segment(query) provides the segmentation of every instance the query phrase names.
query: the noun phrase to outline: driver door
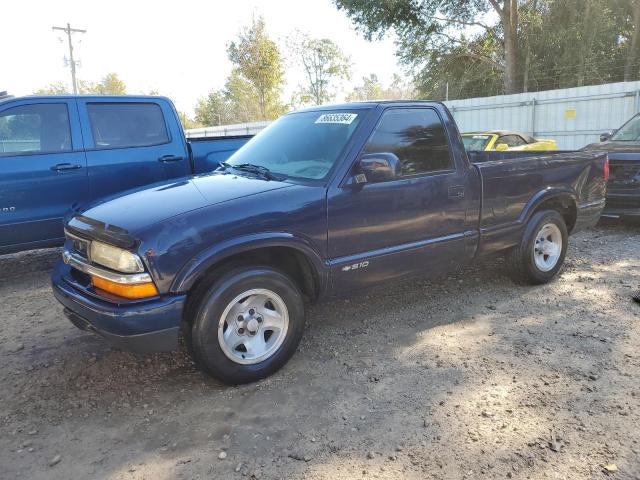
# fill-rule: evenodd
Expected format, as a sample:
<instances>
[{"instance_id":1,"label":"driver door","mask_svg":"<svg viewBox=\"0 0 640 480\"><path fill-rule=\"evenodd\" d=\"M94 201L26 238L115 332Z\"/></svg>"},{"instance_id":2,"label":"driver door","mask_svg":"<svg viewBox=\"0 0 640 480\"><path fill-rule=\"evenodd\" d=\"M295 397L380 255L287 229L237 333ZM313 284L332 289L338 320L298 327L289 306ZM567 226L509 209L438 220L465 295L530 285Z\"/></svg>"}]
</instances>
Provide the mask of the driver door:
<instances>
[{"instance_id":1,"label":"driver door","mask_svg":"<svg viewBox=\"0 0 640 480\"><path fill-rule=\"evenodd\" d=\"M329 238L328 242L333 288L337 291L364 286L415 273L434 274L466 262L464 235L467 205L465 190L469 180L466 171L462 172L457 169L450 151L446 130L435 108L390 108L384 112L361 154L376 153L393 153L402 162L402 174L396 179L375 183L369 182L359 185L343 185L328 201Z\"/></svg>"}]
</instances>

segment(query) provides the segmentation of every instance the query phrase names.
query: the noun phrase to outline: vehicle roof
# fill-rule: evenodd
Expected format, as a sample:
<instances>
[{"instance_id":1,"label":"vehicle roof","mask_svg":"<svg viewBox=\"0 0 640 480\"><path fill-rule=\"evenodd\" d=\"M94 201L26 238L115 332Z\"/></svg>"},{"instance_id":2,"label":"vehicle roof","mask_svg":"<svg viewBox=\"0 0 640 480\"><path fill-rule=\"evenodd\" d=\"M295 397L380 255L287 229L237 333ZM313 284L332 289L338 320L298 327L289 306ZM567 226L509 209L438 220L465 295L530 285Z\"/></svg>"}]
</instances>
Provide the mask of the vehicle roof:
<instances>
[{"instance_id":1,"label":"vehicle roof","mask_svg":"<svg viewBox=\"0 0 640 480\"><path fill-rule=\"evenodd\" d=\"M65 100L81 98L86 99L102 99L100 100L110 99L167 99L166 97L154 95L94 95L96 94L88 95L36 95L14 96L8 96L0 99L0 102L21 100L28 99L46 99L44 100L61 99Z\"/></svg>"},{"instance_id":2,"label":"vehicle roof","mask_svg":"<svg viewBox=\"0 0 640 480\"><path fill-rule=\"evenodd\" d=\"M323 110L330 110L361 109L372 108L381 105L394 105L403 106L426 105L431 105L438 104L444 106L443 102L427 100L374 100L370 101L347 102L338 104L332 104L309 107L299 109L294 112L316 111Z\"/></svg>"}]
</instances>

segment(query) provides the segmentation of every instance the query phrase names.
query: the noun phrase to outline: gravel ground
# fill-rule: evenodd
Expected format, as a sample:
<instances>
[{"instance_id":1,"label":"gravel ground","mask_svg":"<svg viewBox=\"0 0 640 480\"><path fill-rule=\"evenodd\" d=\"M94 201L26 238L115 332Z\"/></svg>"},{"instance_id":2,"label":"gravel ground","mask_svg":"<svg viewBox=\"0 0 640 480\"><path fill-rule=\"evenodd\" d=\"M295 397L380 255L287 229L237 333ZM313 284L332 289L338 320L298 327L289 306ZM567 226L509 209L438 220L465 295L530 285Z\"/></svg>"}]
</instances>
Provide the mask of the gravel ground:
<instances>
[{"instance_id":1,"label":"gravel ground","mask_svg":"<svg viewBox=\"0 0 640 480\"><path fill-rule=\"evenodd\" d=\"M363 293L351 299L313 306L299 351L281 372L257 384L225 388L195 370L184 352L139 357L111 349L100 338L78 331L66 320L49 287L49 272L60 253L54 249L0 257L0 477L38 479L100 478L161 480L178 478L395 479L640 479L640 306L629 298L640 285L640 229L612 222L572 237L566 265L559 279L542 287L515 286L503 273L500 261L487 263L435 281L418 280Z\"/></svg>"}]
</instances>

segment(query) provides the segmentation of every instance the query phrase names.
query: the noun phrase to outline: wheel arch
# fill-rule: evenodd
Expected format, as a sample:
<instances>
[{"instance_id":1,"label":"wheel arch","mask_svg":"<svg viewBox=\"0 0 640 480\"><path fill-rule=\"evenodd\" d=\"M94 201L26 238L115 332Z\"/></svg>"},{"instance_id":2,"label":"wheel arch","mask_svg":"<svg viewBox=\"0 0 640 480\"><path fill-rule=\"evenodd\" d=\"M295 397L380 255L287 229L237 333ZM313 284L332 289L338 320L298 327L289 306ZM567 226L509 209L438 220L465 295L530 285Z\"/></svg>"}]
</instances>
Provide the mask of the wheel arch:
<instances>
[{"instance_id":1,"label":"wheel arch","mask_svg":"<svg viewBox=\"0 0 640 480\"><path fill-rule=\"evenodd\" d=\"M577 196L576 192L569 188L549 188L541 191L534 195L523 210L519 220L523 225L527 225L532 216L537 212L542 210L549 209L558 211L562 216L567 226L568 231L570 234L576 224L578 208L577 207Z\"/></svg>"},{"instance_id":2,"label":"wheel arch","mask_svg":"<svg viewBox=\"0 0 640 480\"><path fill-rule=\"evenodd\" d=\"M256 265L274 267L289 275L296 283L307 300L312 301L319 297L326 288L328 280L328 270L319 254L306 239L287 233L270 232L261 234L246 236L232 239L205 250L187 262L176 276L170 290L176 293L193 291L197 285L205 279L211 280L219 272L228 271L230 267Z\"/></svg>"}]
</instances>

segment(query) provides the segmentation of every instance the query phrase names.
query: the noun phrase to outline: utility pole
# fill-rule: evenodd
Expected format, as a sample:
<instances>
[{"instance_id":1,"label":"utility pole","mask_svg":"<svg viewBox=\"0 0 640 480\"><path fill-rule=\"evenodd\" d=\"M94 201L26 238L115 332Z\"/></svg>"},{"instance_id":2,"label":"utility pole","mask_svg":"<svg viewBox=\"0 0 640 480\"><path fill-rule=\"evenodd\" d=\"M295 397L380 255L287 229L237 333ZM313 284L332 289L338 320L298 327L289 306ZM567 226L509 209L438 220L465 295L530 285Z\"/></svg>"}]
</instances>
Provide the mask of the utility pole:
<instances>
[{"instance_id":1,"label":"utility pole","mask_svg":"<svg viewBox=\"0 0 640 480\"><path fill-rule=\"evenodd\" d=\"M86 30L76 29L72 29L68 22L66 27L52 27L53 31L57 30L64 31L68 38L69 53L70 57L69 62L71 69L72 81L73 93L76 94L78 93L76 77L76 63L74 59L73 54L72 33L86 33Z\"/></svg>"}]
</instances>

